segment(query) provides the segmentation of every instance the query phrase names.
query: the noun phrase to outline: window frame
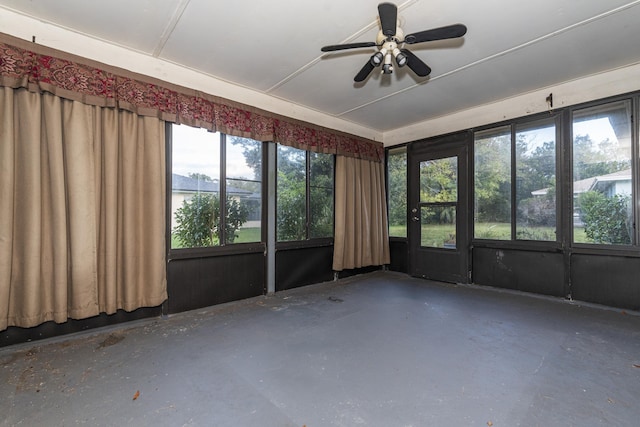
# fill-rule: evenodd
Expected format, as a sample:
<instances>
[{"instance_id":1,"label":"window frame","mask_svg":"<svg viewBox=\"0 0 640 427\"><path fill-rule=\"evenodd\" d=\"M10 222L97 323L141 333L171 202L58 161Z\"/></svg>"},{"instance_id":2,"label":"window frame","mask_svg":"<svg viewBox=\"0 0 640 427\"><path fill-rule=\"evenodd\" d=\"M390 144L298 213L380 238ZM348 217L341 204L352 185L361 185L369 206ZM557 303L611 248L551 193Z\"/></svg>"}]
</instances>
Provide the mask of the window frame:
<instances>
[{"instance_id":1,"label":"window frame","mask_svg":"<svg viewBox=\"0 0 640 427\"><path fill-rule=\"evenodd\" d=\"M562 212L561 208L562 190L561 134L561 119L559 115L548 117L541 117L535 120L519 121L512 124L512 216L512 240L517 241L554 243L559 244L562 240ZM556 189L555 200L555 227L554 232L556 236L555 240L536 240L520 239L517 237L518 229L518 169L516 143L517 145L517 136L520 132L534 128L543 126L545 124L554 125L554 147L555 151L554 160L554 172Z\"/></svg>"},{"instance_id":2,"label":"window frame","mask_svg":"<svg viewBox=\"0 0 640 427\"><path fill-rule=\"evenodd\" d=\"M472 216L468 223L471 232L470 247L532 251L533 252L563 252L569 256L573 254L619 256L640 258L640 228L637 224L640 220L640 90L598 99L527 116L523 116L475 127L464 129L471 134L469 145L470 158L469 177L466 184L472 189L469 196L468 210L472 212L475 208L475 133L507 126L513 128L535 122L552 116L556 125L556 204L557 242L529 240L504 240L480 239L475 237L475 226ZM632 210L634 226L633 233L634 241L632 245L622 245L587 243L573 243L573 112L624 100L631 101L631 128ZM406 238L390 237L390 241L406 241ZM389 150L411 143L385 148L388 157ZM387 171L387 189L389 188ZM515 225L515 216L511 222Z\"/></svg>"},{"instance_id":3,"label":"window frame","mask_svg":"<svg viewBox=\"0 0 640 427\"><path fill-rule=\"evenodd\" d=\"M311 156L312 150L305 150L294 147L276 143L276 169L274 174L275 178L275 189L276 194L274 199L276 216L278 211L277 200L278 202L278 167L277 160L278 156L277 151L280 146L302 150L305 154L305 162L304 166L305 170L305 239L301 240L292 240L282 241L278 240L277 223L277 217L276 222L275 238L276 240L276 249L292 249L309 247L332 246L334 242L334 236L328 237L310 237L310 223L311 209L310 205L311 197ZM332 187L333 219L332 217L334 233L335 233L335 173L336 155L328 153L317 153L320 154L328 154L332 156L332 167L333 173L332 180L333 184Z\"/></svg>"},{"instance_id":4,"label":"window frame","mask_svg":"<svg viewBox=\"0 0 640 427\"><path fill-rule=\"evenodd\" d=\"M536 251L559 251L565 245L564 214L564 173L562 169L564 152L563 143L564 139L563 124L564 120L562 112L550 111L549 112L501 122L470 129L472 133L471 142L471 172L469 182L471 190L471 211L475 211L475 136L479 133L488 133L495 129L509 129L510 137L510 220L510 239L484 239L475 237L475 219L471 220L472 231L471 236L471 245L479 247L524 249ZM516 136L519 129L535 126L546 122L555 126L556 210L556 240L534 240L518 239L516 235L517 207L516 203L517 199Z\"/></svg>"},{"instance_id":5,"label":"window frame","mask_svg":"<svg viewBox=\"0 0 640 427\"><path fill-rule=\"evenodd\" d=\"M569 178L567 185L567 212L571 212L571 217L567 220L566 227L567 241L574 253L583 254L614 254L620 256L629 255L637 258L640 254L640 231L637 226L640 215L640 167L640 131L639 127L640 123L637 116L640 109L640 92L627 94L600 99L569 107L566 111L567 130L565 134L567 146L566 150L567 154L565 164ZM574 138L573 120L576 112L610 104L614 104L619 102L628 102L630 107L631 171L631 178L632 188L631 201L633 205L631 210L632 216L632 241L630 245L594 243L574 242L573 214L574 206L573 194Z\"/></svg>"},{"instance_id":6,"label":"window frame","mask_svg":"<svg viewBox=\"0 0 640 427\"><path fill-rule=\"evenodd\" d=\"M471 241L488 242L513 242L514 230L514 212L513 208L514 200L514 193L513 189L514 183L514 155L513 150L514 140L514 126L510 123L501 123L494 126L488 126L472 130L470 155L471 171L469 179L471 191L471 201L472 205L470 209L473 213L471 226L472 230L471 237ZM510 235L509 239L485 239L476 237L476 223L475 219L476 215L476 173L476 134L482 134L498 136L509 135L509 185L509 215Z\"/></svg>"},{"instance_id":7,"label":"window frame","mask_svg":"<svg viewBox=\"0 0 640 427\"><path fill-rule=\"evenodd\" d=\"M406 242L408 239L408 225L410 220L410 216L408 210L408 172L408 148L407 144L390 147L386 150L385 165L385 188L387 192L386 196L387 198L387 213L389 237L390 241L401 241ZM405 217L404 222L405 232L405 236L392 236L390 232L391 223L390 210L391 210L389 184L390 180L389 175L389 158L394 151L403 153L405 162L404 181L405 205Z\"/></svg>"},{"instance_id":8,"label":"window frame","mask_svg":"<svg viewBox=\"0 0 640 427\"><path fill-rule=\"evenodd\" d=\"M266 142L258 141L261 145L261 163L262 167L261 186L261 221L260 242L233 243L225 243L225 235L221 236L221 243L217 246L182 248L171 248L172 199L173 143L173 123L165 122L165 138L166 150L165 154L166 170L166 210L167 214L166 227L166 238L167 260L180 259L201 258L205 257L264 252L266 247L267 225L267 211L266 207L267 197L267 182L266 178L267 152ZM219 162L220 166L220 211L224 212L226 208L226 183L227 179L226 172L226 152L227 134L219 132L220 138ZM220 218L223 230L225 218Z\"/></svg>"}]
</instances>

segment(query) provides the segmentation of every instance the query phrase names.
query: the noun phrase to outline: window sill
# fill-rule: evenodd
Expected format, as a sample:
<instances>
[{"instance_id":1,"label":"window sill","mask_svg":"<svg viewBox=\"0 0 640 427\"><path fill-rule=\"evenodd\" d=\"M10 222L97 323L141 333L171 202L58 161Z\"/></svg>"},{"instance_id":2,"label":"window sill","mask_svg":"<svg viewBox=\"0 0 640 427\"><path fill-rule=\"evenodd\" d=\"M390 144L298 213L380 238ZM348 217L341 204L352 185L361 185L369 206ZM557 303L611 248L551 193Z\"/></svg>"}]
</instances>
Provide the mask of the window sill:
<instances>
[{"instance_id":1,"label":"window sill","mask_svg":"<svg viewBox=\"0 0 640 427\"><path fill-rule=\"evenodd\" d=\"M606 245L586 244L574 244L571 249L571 254L590 255L613 256L631 257L636 258L640 257L640 248L633 246Z\"/></svg>"},{"instance_id":2,"label":"window sill","mask_svg":"<svg viewBox=\"0 0 640 427\"><path fill-rule=\"evenodd\" d=\"M253 243L240 243L214 247L198 248L170 249L168 256L168 260L200 258L235 255L239 254L264 253L266 247L264 243L260 242Z\"/></svg>"},{"instance_id":3,"label":"window sill","mask_svg":"<svg viewBox=\"0 0 640 427\"><path fill-rule=\"evenodd\" d=\"M312 239L300 241L278 242L276 244L276 251L285 250L289 250L305 248L324 247L333 246L333 238L318 238L316 239Z\"/></svg>"},{"instance_id":4,"label":"window sill","mask_svg":"<svg viewBox=\"0 0 640 427\"><path fill-rule=\"evenodd\" d=\"M540 241L524 241L502 240L472 240L472 248L482 248L501 249L516 250L542 252L562 252L562 247L560 242Z\"/></svg>"}]
</instances>

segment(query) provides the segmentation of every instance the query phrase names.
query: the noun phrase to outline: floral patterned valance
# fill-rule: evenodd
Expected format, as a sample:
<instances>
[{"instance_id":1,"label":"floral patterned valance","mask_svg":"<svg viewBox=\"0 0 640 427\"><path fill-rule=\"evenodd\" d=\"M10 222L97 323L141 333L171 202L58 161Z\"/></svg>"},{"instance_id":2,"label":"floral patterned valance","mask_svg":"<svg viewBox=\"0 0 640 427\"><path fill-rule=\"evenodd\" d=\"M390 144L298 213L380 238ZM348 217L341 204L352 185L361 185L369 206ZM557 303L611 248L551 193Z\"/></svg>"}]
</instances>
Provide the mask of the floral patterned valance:
<instances>
[{"instance_id":1,"label":"floral patterned valance","mask_svg":"<svg viewBox=\"0 0 640 427\"><path fill-rule=\"evenodd\" d=\"M162 81L21 40L0 33L0 86L50 92L58 96L83 102L87 104L120 108L142 115L156 116L166 121L200 127L233 135L264 141L273 141L286 145L318 152L338 154L375 161L382 161L384 150L381 143L286 117Z\"/></svg>"}]
</instances>

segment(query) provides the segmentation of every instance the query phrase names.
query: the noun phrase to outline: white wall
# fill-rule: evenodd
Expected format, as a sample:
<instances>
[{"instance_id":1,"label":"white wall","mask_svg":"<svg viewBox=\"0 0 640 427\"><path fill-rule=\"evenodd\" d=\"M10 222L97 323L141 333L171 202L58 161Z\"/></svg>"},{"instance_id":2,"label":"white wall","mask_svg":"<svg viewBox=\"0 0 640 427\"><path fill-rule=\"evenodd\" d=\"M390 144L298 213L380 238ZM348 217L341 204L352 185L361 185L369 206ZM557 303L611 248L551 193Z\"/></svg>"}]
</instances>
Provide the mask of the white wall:
<instances>
[{"instance_id":1,"label":"white wall","mask_svg":"<svg viewBox=\"0 0 640 427\"><path fill-rule=\"evenodd\" d=\"M430 120L384 133L383 138L385 146L391 146L424 138L441 135L457 131L547 111L546 97L552 92L554 108L561 108L624 93L640 90L640 63L567 82L493 103Z\"/></svg>"}]
</instances>

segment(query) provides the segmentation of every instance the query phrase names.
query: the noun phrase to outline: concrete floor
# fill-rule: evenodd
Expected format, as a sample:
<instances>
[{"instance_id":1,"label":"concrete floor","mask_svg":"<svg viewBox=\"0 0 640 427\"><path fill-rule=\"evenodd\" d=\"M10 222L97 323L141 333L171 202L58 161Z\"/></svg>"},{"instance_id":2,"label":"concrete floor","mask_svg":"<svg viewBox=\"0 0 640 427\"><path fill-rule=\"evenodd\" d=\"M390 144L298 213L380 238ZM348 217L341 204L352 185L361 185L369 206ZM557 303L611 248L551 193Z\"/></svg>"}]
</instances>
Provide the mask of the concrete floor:
<instances>
[{"instance_id":1,"label":"concrete floor","mask_svg":"<svg viewBox=\"0 0 640 427\"><path fill-rule=\"evenodd\" d=\"M314 427L331 426L625 426L640 425L640 315L558 300L470 286L443 285L386 271L187 313L35 343L0 349L0 425L50 426L99 425Z\"/></svg>"}]
</instances>

